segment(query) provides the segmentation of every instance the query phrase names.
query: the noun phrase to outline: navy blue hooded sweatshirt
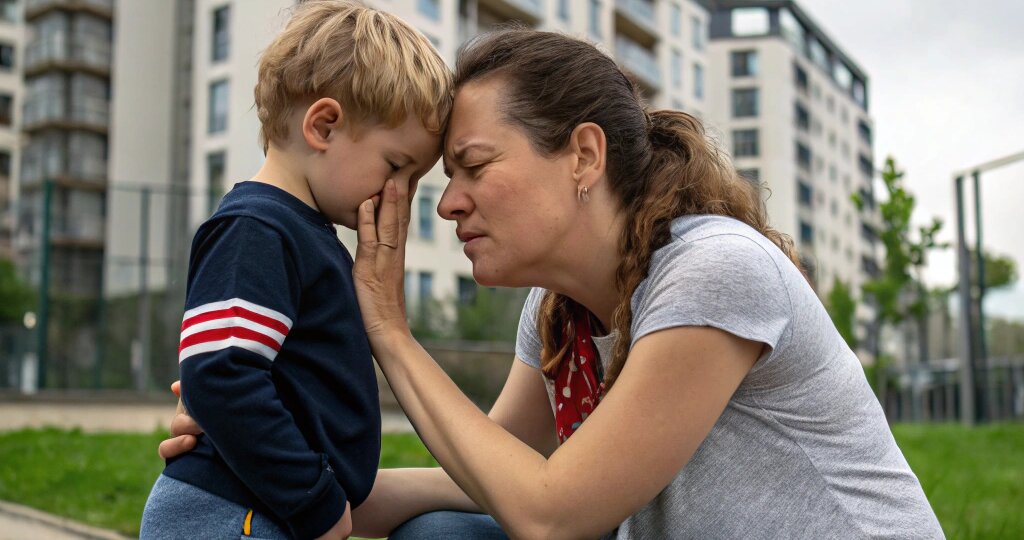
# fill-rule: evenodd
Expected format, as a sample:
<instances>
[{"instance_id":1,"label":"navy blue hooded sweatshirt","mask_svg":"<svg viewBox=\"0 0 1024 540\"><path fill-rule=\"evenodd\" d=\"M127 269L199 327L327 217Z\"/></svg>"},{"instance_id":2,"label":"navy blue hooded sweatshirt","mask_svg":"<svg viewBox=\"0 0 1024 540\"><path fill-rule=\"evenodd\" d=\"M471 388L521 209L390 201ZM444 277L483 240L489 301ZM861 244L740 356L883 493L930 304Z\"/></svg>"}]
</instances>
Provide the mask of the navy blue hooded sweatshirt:
<instances>
[{"instance_id":1,"label":"navy blue hooded sweatshirt","mask_svg":"<svg viewBox=\"0 0 1024 540\"><path fill-rule=\"evenodd\" d=\"M313 538L325 532L341 518L347 500L354 509L367 497L374 481L380 454L380 414L375 372L352 281L352 260L328 218L279 188L256 182L241 182L225 195L217 212L199 228L192 243L179 360L184 405L204 431L195 450L168 461L164 474L274 518L296 538Z\"/></svg>"}]
</instances>

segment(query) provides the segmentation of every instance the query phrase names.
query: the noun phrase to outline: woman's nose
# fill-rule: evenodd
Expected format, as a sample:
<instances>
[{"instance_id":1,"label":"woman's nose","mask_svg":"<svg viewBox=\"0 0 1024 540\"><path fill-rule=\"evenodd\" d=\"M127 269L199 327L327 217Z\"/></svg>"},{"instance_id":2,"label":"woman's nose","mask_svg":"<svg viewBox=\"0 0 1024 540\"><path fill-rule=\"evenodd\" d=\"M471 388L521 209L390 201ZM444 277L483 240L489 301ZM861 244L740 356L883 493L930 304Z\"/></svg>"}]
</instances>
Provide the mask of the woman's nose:
<instances>
[{"instance_id":1,"label":"woman's nose","mask_svg":"<svg viewBox=\"0 0 1024 540\"><path fill-rule=\"evenodd\" d=\"M455 220L459 217L472 212L472 201L467 192L461 188L460 183L453 179L447 185L440 198L437 208L437 212L444 220Z\"/></svg>"}]
</instances>

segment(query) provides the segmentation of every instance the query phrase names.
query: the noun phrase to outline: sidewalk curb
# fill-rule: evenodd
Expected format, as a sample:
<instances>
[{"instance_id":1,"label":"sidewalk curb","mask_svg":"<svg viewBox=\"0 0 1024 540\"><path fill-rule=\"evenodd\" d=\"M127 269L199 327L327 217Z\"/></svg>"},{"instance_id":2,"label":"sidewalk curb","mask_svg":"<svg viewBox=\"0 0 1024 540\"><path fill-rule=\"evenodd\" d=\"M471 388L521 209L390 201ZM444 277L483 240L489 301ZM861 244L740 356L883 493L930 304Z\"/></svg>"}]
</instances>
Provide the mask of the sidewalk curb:
<instances>
[{"instance_id":1,"label":"sidewalk curb","mask_svg":"<svg viewBox=\"0 0 1024 540\"><path fill-rule=\"evenodd\" d=\"M5 501L0 501L0 520L7 518L35 523L73 535L83 539L94 540L127 540L131 537L123 536L116 532L79 523L66 518L56 516L25 506Z\"/></svg>"}]
</instances>

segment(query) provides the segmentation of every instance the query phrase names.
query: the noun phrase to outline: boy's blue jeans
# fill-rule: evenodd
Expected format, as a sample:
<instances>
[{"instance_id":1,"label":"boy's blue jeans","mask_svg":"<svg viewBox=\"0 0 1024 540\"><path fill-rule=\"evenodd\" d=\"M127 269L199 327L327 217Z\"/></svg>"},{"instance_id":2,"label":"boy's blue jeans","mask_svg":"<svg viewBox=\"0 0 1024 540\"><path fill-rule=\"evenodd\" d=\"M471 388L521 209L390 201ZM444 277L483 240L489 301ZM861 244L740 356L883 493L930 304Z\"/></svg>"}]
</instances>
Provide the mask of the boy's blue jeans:
<instances>
[{"instance_id":1,"label":"boy's blue jeans","mask_svg":"<svg viewBox=\"0 0 1024 540\"><path fill-rule=\"evenodd\" d=\"M291 537L267 516L254 512L249 521L249 535L245 535L245 523L249 509L186 483L161 475L157 480L146 503L141 524L140 540L175 540L187 538L238 538L242 540L283 540ZM393 540L442 540L455 539L478 540L508 540L507 536L493 518L489 515L448 511L439 511L421 515L409 520L393 531L389 538Z\"/></svg>"},{"instance_id":2,"label":"boy's blue jeans","mask_svg":"<svg viewBox=\"0 0 1024 540\"><path fill-rule=\"evenodd\" d=\"M443 540L451 539L482 540L508 540L508 537L492 517L488 515L448 511L438 511L420 515L406 522L393 531L389 538L391 540Z\"/></svg>"},{"instance_id":3,"label":"boy's blue jeans","mask_svg":"<svg viewBox=\"0 0 1024 540\"><path fill-rule=\"evenodd\" d=\"M286 540L291 537L267 516L254 512L248 519L249 509L181 481L162 475L157 480L146 503L141 523L140 540L173 540L191 538L212 538L220 539L239 538L243 540Z\"/></svg>"}]
</instances>

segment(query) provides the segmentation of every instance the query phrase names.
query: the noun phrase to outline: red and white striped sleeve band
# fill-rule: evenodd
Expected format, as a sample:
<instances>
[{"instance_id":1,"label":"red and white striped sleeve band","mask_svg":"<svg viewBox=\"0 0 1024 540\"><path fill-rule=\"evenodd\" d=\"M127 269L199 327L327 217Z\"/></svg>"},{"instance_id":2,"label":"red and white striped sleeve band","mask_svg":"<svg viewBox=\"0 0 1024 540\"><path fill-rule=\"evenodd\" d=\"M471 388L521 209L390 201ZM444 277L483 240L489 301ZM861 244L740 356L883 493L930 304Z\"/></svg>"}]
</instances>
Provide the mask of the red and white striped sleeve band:
<instances>
[{"instance_id":1,"label":"red and white striped sleeve band","mask_svg":"<svg viewBox=\"0 0 1024 540\"><path fill-rule=\"evenodd\" d=\"M257 353L271 361L275 359L293 323L288 317L274 310L237 298L210 303L191 309L185 312L181 330L181 339L179 347L179 363L194 355L216 351L231 347L237 347Z\"/></svg>"}]
</instances>

